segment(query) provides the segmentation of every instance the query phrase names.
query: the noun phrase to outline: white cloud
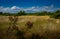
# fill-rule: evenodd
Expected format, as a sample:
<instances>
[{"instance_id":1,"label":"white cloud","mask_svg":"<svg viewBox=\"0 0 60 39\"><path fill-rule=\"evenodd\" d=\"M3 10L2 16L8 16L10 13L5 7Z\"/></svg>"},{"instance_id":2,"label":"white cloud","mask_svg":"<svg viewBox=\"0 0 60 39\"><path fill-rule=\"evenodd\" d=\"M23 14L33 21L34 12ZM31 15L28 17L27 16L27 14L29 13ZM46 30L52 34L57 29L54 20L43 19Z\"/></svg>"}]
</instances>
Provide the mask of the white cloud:
<instances>
[{"instance_id":1,"label":"white cloud","mask_svg":"<svg viewBox=\"0 0 60 39\"><path fill-rule=\"evenodd\" d=\"M11 9L14 10L20 9L20 7L14 6L12 6Z\"/></svg>"},{"instance_id":2,"label":"white cloud","mask_svg":"<svg viewBox=\"0 0 60 39\"><path fill-rule=\"evenodd\" d=\"M49 11L47 12L52 11L54 11L60 9L60 8L55 8L54 5L49 5L51 6L41 6L43 7L36 6L38 7L34 6L26 8L16 7L18 6L6 7L2 7L1 5L0 10L0 12L6 12L15 13L20 11L21 10L25 10L23 11L30 12L28 11L32 12L36 12L45 11Z\"/></svg>"},{"instance_id":3,"label":"white cloud","mask_svg":"<svg viewBox=\"0 0 60 39\"><path fill-rule=\"evenodd\" d=\"M15 13L20 11L21 10L20 7L14 6L10 7L0 7L0 12L6 12Z\"/></svg>"}]
</instances>

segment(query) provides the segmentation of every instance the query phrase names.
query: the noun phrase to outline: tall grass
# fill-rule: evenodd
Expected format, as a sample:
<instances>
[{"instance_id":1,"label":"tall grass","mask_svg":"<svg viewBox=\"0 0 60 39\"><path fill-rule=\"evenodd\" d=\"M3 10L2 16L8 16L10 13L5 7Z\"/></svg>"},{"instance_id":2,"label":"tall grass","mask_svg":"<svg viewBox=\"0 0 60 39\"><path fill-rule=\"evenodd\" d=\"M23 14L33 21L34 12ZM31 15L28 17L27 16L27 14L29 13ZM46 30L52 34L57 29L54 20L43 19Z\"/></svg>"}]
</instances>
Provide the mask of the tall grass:
<instances>
[{"instance_id":1,"label":"tall grass","mask_svg":"<svg viewBox=\"0 0 60 39\"><path fill-rule=\"evenodd\" d=\"M42 17L38 16L29 16L31 17L28 16L24 17L26 16L20 17L22 16L7 16L9 17L6 16L9 20L6 21L6 20L5 16L2 21L0 17L0 26L1 24L0 29L0 39L60 39L60 19L46 18L43 16ZM3 26L4 27L6 28L4 30ZM4 23L4 26L3 25ZM9 25L8 26L8 24L9 24ZM2 27L2 28L1 29L1 27Z\"/></svg>"}]
</instances>

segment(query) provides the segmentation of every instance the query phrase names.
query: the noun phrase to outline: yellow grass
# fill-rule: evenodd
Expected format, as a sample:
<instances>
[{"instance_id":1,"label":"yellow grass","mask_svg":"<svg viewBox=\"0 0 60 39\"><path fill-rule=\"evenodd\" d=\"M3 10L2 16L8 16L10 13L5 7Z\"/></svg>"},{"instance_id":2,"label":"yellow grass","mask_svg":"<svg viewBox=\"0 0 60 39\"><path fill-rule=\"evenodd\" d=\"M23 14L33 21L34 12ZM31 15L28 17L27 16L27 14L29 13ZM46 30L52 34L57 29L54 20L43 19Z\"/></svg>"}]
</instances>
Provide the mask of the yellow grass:
<instances>
[{"instance_id":1,"label":"yellow grass","mask_svg":"<svg viewBox=\"0 0 60 39\"><path fill-rule=\"evenodd\" d=\"M29 21L33 22L35 26L34 27L42 25L41 26L47 27L48 25L49 29L54 29L54 26L55 28L58 24L59 27L60 20L59 19L55 19L51 18L48 16L18 16L18 20L17 25L20 27L24 28L27 21ZM4 23L6 23L4 22L9 23L9 19L7 18L10 16L0 16L0 22Z\"/></svg>"},{"instance_id":2,"label":"yellow grass","mask_svg":"<svg viewBox=\"0 0 60 39\"><path fill-rule=\"evenodd\" d=\"M27 36L31 35L31 33L33 33L37 34L37 33L41 35L45 35L43 34L47 32L46 31L50 32L48 33L53 32L60 32L60 19L55 19L51 18L48 16L18 16L18 18L17 25L20 30L26 31L26 35L27 33L26 37ZM10 16L0 16L0 29L2 26L3 30L5 28L6 29L9 25L9 21L8 17ZM25 24L29 21L33 22L33 27L27 31L27 26Z\"/></svg>"}]
</instances>

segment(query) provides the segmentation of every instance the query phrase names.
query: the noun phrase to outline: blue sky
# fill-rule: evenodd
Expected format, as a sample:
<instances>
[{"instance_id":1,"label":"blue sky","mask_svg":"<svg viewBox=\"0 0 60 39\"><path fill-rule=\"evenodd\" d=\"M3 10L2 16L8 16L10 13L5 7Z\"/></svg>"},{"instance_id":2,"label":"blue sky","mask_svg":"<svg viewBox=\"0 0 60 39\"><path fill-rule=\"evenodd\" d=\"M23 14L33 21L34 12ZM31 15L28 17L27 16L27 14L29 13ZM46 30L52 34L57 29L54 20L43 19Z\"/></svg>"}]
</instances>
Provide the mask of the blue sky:
<instances>
[{"instance_id":1,"label":"blue sky","mask_svg":"<svg viewBox=\"0 0 60 39\"><path fill-rule=\"evenodd\" d=\"M0 12L14 12L12 13L19 12L21 10L23 10L27 12L33 12L46 11L54 11L59 9L60 11L60 7L59 3L60 5L60 0L0 0Z\"/></svg>"}]
</instances>

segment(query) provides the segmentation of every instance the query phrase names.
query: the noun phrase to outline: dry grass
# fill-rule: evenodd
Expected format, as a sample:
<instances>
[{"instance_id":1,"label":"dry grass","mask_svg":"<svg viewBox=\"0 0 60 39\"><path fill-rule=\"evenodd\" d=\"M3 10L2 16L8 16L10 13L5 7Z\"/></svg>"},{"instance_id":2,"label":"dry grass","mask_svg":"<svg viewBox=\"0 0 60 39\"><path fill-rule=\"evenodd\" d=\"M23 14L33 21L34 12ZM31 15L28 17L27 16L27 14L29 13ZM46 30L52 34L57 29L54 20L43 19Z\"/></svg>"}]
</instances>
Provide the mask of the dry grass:
<instances>
[{"instance_id":1,"label":"dry grass","mask_svg":"<svg viewBox=\"0 0 60 39\"><path fill-rule=\"evenodd\" d=\"M25 37L28 37L32 35L32 33L36 34L40 34L38 35L42 36L42 39L60 39L59 35L60 37L60 19L55 19L51 18L48 16L19 16L18 19L17 25L19 28L19 30L21 30L25 32ZM0 28L1 27L4 29L5 28L5 29L9 26L8 22L9 24L8 16L0 16L0 26L1 24ZM31 29L27 29L27 26L25 24L29 21L33 22L33 27ZM47 35L48 35L48 36L47 37ZM3 28L3 27L4 27L4 28Z\"/></svg>"}]
</instances>

